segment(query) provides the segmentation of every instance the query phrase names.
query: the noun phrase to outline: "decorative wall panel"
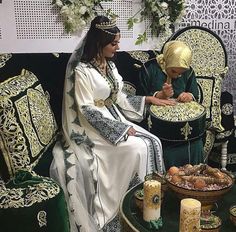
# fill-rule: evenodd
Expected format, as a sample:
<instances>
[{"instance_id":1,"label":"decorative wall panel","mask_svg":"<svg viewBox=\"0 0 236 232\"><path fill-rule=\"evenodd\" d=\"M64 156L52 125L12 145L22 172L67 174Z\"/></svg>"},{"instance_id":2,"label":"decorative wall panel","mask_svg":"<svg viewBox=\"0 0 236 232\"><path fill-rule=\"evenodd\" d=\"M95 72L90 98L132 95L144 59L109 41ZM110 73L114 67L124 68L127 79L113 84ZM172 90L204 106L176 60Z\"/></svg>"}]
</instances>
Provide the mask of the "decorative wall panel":
<instances>
[{"instance_id":1,"label":"decorative wall panel","mask_svg":"<svg viewBox=\"0 0 236 232\"><path fill-rule=\"evenodd\" d=\"M223 83L223 91L228 91L233 95L234 101L234 111L236 115L236 0L187 0L186 9L186 14L181 23L178 27L182 28L186 26L191 26L195 25L198 26L202 26L210 29L216 33L222 40L225 46L228 56L228 63L229 69L228 74Z\"/></svg>"}]
</instances>

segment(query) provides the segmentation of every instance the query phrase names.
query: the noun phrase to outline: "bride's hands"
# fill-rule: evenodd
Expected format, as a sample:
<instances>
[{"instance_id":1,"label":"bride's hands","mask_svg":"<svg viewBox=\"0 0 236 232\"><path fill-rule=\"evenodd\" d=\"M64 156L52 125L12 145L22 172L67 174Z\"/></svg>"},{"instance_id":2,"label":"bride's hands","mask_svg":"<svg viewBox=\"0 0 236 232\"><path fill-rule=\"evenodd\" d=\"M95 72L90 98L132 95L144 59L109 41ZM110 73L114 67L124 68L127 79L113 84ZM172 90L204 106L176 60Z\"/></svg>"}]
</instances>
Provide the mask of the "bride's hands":
<instances>
[{"instance_id":1,"label":"bride's hands","mask_svg":"<svg viewBox=\"0 0 236 232\"><path fill-rule=\"evenodd\" d=\"M130 127L127 132L128 135L131 136L135 135L136 134L136 130L132 127Z\"/></svg>"},{"instance_id":2,"label":"bride's hands","mask_svg":"<svg viewBox=\"0 0 236 232\"><path fill-rule=\"evenodd\" d=\"M161 106L169 105L171 106L176 105L176 100L172 99L162 99L155 97L151 96L147 96L146 98L146 102L147 104L151 104Z\"/></svg>"}]
</instances>

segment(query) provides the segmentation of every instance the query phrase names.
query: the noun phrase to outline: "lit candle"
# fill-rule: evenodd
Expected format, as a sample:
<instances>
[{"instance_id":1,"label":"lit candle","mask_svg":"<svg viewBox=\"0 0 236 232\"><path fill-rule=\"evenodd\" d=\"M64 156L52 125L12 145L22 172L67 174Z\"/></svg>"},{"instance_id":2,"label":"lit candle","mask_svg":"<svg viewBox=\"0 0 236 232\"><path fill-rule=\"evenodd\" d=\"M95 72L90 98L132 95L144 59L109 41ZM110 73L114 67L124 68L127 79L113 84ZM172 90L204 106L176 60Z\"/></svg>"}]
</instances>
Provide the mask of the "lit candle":
<instances>
[{"instance_id":1,"label":"lit candle","mask_svg":"<svg viewBox=\"0 0 236 232\"><path fill-rule=\"evenodd\" d=\"M201 231L200 228L200 222L201 206L201 202L195 199L190 198L186 198L181 200L180 215L180 221L179 232L197 232Z\"/></svg>"},{"instance_id":2,"label":"lit candle","mask_svg":"<svg viewBox=\"0 0 236 232\"><path fill-rule=\"evenodd\" d=\"M158 220L160 217L161 203L161 184L159 181L155 180L148 180L144 182L144 188L143 186L144 191L143 206L143 219L148 222L156 220Z\"/></svg>"}]
</instances>

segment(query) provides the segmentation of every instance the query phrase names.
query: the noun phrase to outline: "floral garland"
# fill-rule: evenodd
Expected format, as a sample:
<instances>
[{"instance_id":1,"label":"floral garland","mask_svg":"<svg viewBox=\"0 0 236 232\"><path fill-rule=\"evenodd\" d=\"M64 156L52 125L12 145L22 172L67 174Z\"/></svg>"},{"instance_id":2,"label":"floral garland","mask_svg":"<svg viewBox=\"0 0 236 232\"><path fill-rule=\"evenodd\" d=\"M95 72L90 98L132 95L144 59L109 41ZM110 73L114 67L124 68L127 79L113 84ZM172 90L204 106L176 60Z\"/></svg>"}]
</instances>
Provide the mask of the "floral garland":
<instances>
[{"instance_id":1,"label":"floral garland","mask_svg":"<svg viewBox=\"0 0 236 232\"><path fill-rule=\"evenodd\" d=\"M85 28L97 14L97 8L103 9L100 3L105 0L102 0L52 0L52 4L60 8L60 14L63 18L64 25L67 33L72 33ZM112 1L110 0L106 0L104 1ZM108 15L109 13L109 9L107 13Z\"/></svg>"},{"instance_id":2,"label":"floral garland","mask_svg":"<svg viewBox=\"0 0 236 232\"><path fill-rule=\"evenodd\" d=\"M131 29L135 23L139 23L144 21L146 19L150 19L150 24L144 30L143 34L139 34L135 44L138 45L146 41L147 41L147 29L150 28L152 36L160 38L163 42L169 38L172 33L172 28L173 30L175 24L180 22L185 13L185 0L142 0L142 7L135 15L128 19L128 28Z\"/></svg>"}]
</instances>

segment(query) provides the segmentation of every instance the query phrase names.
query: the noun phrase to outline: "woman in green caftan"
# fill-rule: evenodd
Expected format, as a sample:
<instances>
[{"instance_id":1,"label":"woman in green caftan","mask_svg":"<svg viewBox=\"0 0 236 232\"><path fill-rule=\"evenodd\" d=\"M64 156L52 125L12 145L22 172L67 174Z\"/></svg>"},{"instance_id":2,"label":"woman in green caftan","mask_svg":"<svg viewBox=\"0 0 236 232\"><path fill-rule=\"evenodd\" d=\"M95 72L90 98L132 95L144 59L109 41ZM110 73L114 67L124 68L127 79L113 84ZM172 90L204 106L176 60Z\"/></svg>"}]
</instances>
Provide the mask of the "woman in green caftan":
<instances>
[{"instance_id":1,"label":"woman in green caftan","mask_svg":"<svg viewBox=\"0 0 236 232\"><path fill-rule=\"evenodd\" d=\"M149 61L144 64L139 75L139 84L137 90L137 94L142 95L152 95L158 98L164 99L173 98L177 99L177 101L184 102L197 101L199 94L194 71L190 66L192 57L191 49L184 43L180 41L170 41L165 44L162 54L158 55L156 58ZM164 159L166 169L172 166L181 166L188 163L193 164L197 164L203 161L203 144L202 137L191 141L179 142L162 140ZM151 132L155 134L155 130Z\"/></svg>"}]
</instances>

